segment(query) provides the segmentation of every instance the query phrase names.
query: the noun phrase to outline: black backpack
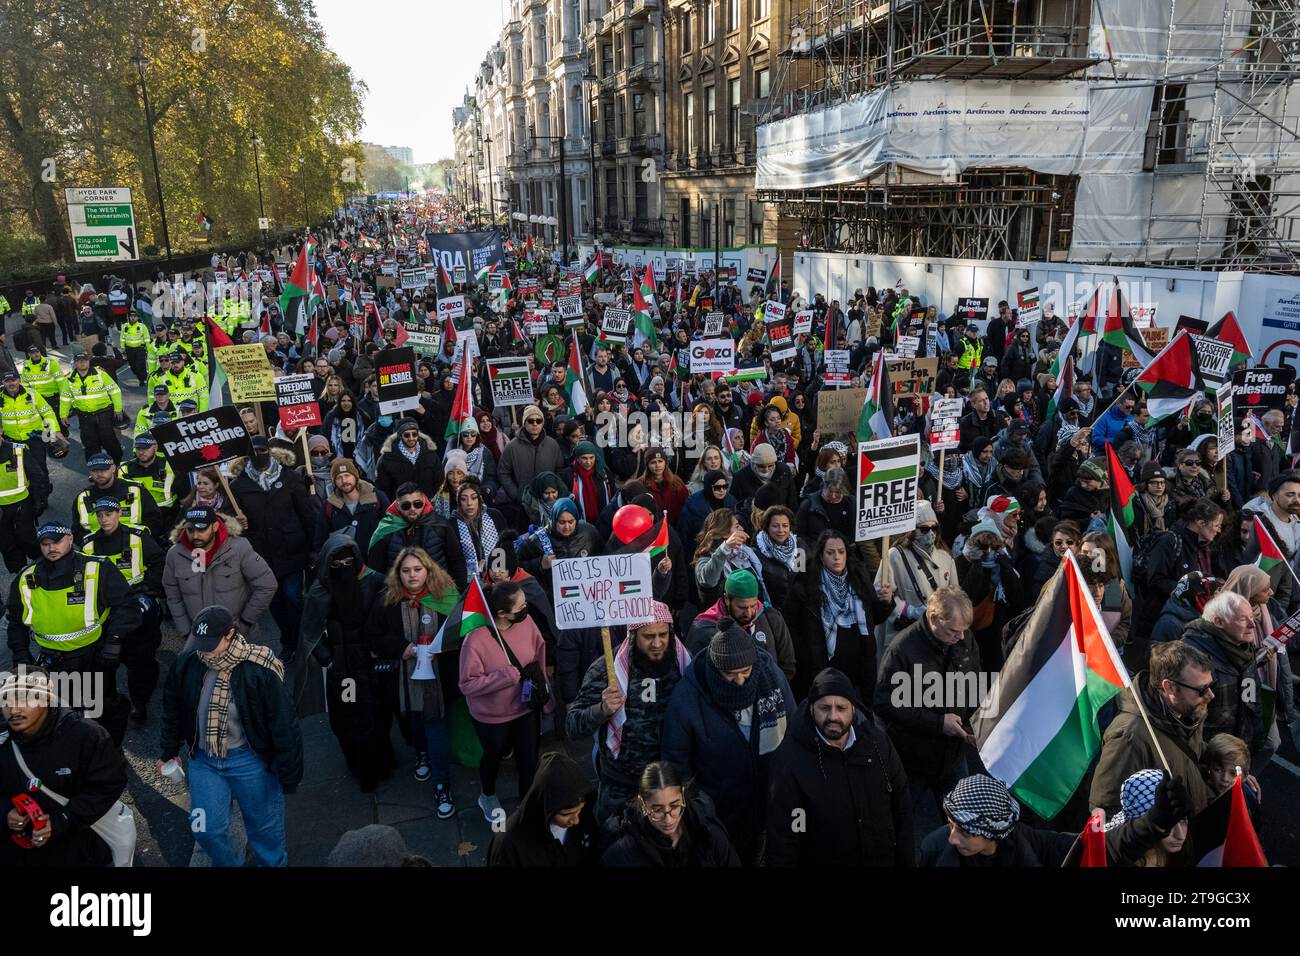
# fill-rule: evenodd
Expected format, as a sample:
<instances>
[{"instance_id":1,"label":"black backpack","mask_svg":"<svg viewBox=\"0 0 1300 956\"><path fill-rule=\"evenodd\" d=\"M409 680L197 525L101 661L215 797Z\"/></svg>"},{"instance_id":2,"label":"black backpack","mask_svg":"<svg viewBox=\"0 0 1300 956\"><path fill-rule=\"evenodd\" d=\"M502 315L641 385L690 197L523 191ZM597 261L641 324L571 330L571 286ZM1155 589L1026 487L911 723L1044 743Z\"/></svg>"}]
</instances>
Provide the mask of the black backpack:
<instances>
[{"instance_id":1,"label":"black backpack","mask_svg":"<svg viewBox=\"0 0 1300 956\"><path fill-rule=\"evenodd\" d=\"M1141 592L1148 586L1152 554L1160 542L1173 537L1175 560L1181 560L1183 543L1181 535L1171 530L1151 530L1139 542L1132 559L1132 577L1135 590Z\"/></svg>"}]
</instances>

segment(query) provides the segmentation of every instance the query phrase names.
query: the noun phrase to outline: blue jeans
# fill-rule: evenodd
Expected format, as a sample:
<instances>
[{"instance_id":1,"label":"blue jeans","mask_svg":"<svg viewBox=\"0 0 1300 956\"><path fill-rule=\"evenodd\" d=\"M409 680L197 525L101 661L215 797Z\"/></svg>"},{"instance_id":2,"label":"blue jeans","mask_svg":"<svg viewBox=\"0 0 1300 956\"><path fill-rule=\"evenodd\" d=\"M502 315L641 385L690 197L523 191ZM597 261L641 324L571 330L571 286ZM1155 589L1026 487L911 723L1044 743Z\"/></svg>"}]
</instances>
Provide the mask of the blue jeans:
<instances>
[{"instance_id":1,"label":"blue jeans","mask_svg":"<svg viewBox=\"0 0 1300 956\"><path fill-rule=\"evenodd\" d=\"M196 840L218 867L240 867L245 861L232 848L229 837L230 805L232 794L238 802L243 818L249 846L260 866L287 866L284 815L284 794L281 784L252 749L246 746L230 752L226 758L215 758L201 752L192 754L189 764L189 786L191 802L191 825ZM202 816L196 819L195 812L201 810Z\"/></svg>"},{"instance_id":2,"label":"blue jeans","mask_svg":"<svg viewBox=\"0 0 1300 956\"><path fill-rule=\"evenodd\" d=\"M412 744L417 753L427 753L431 770L431 782L436 786L441 785L450 786L451 721L449 717L437 718L427 718L422 714L413 712L409 715Z\"/></svg>"},{"instance_id":3,"label":"blue jeans","mask_svg":"<svg viewBox=\"0 0 1300 956\"><path fill-rule=\"evenodd\" d=\"M285 657L296 651L297 646L304 600L304 573L300 571L279 579L276 593L271 601L269 609L280 631L281 647L281 656Z\"/></svg>"}]
</instances>

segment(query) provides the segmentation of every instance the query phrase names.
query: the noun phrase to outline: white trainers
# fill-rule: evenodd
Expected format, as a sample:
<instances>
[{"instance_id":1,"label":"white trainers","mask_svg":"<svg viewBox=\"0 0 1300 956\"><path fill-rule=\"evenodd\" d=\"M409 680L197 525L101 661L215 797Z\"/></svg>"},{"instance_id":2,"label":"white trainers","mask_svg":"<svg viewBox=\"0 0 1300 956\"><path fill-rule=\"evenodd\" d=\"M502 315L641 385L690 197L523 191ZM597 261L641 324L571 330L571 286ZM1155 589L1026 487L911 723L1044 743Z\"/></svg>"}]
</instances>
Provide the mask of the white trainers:
<instances>
[{"instance_id":1,"label":"white trainers","mask_svg":"<svg viewBox=\"0 0 1300 956\"><path fill-rule=\"evenodd\" d=\"M504 822L505 814L498 798L494 795L480 794L477 803L484 815L486 822L490 825L495 824L499 821Z\"/></svg>"}]
</instances>

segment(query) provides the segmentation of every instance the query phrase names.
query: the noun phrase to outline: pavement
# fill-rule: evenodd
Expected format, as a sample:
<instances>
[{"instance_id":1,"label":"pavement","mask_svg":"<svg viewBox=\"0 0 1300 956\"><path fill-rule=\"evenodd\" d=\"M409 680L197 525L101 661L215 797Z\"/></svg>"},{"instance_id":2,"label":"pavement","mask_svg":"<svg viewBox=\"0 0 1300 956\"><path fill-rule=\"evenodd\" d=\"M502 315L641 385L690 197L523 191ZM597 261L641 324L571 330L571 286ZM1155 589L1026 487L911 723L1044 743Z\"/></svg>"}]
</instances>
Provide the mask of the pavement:
<instances>
[{"instance_id":1,"label":"pavement","mask_svg":"<svg viewBox=\"0 0 1300 956\"><path fill-rule=\"evenodd\" d=\"M410 849L440 866L483 866L492 833L476 803L479 790L476 770L453 765L452 789L458 811L449 821L436 819L431 783L413 779L414 755L394 728L394 748L400 762L394 775L370 794L361 793L347 768L324 714L302 721L305 775L296 792L286 796L286 838L290 866L322 866L343 832L374 823L391 825L401 833ZM206 856L196 848L188 823L188 794L184 784L172 784L156 773L161 689L155 693L146 726L129 728L123 745L129 768L128 801L134 805L139 833L136 866L206 866ZM1300 806L1300 755L1291 739L1286 739L1279 756L1259 777L1264 797L1259 822L1260 837L1272 863L1300 867L1300 819L1293 809ZM62 463L51 460L52 496L45 517L72 520L72 500L87 484L84 458L74 425L72 449ZM508 814L517 806L517 786L512 760L504 762L497 792ZM128 420L133 422L145 396L126 368L119 372ZM543 738L543 750L564 747L583 767L590 767L590 740L555 741L550 735ZM165 623L160 659L164 676L184 641ZM279 651L279 634L269 614L259 628L268 645ZM0 584L6 599L13 577L0 568ZM0 643L0 670L11 664L7 643ZM54 352L66 363L66 349Z\"/></svg>"}]
</instances>

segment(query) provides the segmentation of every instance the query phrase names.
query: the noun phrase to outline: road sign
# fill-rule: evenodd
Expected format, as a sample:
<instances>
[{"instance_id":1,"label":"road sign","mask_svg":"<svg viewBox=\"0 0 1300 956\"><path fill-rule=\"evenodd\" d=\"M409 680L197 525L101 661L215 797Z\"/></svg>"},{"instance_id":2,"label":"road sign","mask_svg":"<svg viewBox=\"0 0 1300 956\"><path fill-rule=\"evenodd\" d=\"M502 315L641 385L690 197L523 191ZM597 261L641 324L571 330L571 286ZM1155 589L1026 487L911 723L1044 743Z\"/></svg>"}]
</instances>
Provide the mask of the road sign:
<instances>
[{"instance_id":1,"label":"road sign","mask_svg":"<svg viewBox=\"0 0 1300 956\"><path fill-rule=\"evenodd\" d=\"M269 218L265 217L259 217L258 222L258 229L264 231L269 231Z\"/></svg>"},{"instance_id":2,"label":"road sign","mask_svg":"<svg viewBox=\"0 0 1300 956\"><path fill-rule=\"evenodd\" d=\"M128 261L138 259L138 247L130 188L107 187L103 188L65 188L65 197L75 259L79 262Z\"/></svg>"}]
</instances>

